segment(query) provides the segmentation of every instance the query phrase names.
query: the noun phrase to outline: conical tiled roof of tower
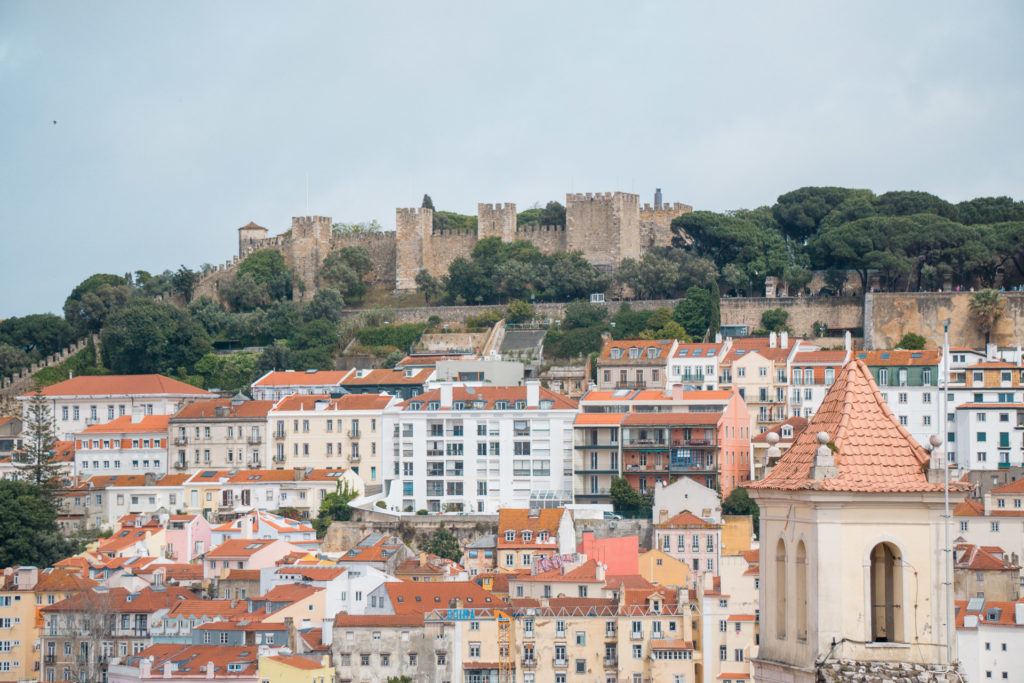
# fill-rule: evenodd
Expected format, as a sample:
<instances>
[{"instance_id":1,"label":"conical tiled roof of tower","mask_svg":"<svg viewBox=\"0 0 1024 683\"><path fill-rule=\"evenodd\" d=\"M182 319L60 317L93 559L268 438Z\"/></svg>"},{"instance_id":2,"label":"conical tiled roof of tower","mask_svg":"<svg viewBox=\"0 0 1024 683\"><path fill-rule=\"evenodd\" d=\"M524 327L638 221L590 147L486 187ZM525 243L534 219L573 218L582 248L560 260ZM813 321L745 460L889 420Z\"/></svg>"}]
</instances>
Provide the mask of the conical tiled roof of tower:
<instances>
[{"instance_id":1,"label":"conical tiled roof of tower","mask_svg":"<svg viewBox=\"0 0 1024 683\"><path fill-rule=\"evenodd\" d=\"M759 489L897 493L942 491L943 484L928 482L927 471L930 456L895 418L879 391L866 365L861 360L853 360L843 367L833 385L807 427L780 459L774 469L762 480L745 484L748 488ZM813 470L820 431L828 433L834 456L836 473L833 477L814 479ZM950 482L950 491L966 490L970 487L960 482Z\"/></svg>"}]
</instances>

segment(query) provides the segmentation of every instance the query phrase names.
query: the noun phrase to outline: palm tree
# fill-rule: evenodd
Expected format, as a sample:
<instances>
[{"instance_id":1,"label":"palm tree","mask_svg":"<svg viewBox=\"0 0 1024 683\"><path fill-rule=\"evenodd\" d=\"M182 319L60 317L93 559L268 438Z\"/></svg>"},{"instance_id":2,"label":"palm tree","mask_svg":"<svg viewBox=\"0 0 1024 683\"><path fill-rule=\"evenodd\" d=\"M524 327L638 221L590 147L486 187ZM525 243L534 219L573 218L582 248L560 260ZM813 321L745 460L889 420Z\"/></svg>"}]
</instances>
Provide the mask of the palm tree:
<instances>
[{"instance_id":1,"label":"palm tree","mask_svg":"<svg viewBox=\"0 0 1024 683\"><path fill-rule=\"evenodd\" d=\"M979 329L985 336L985 342L987 347L991 333L998 321L1004 313L1005 301L999 292L993 289L983 289L973 295L970 301L970 314L974 319Z\"/></svg>"}]
</instances>

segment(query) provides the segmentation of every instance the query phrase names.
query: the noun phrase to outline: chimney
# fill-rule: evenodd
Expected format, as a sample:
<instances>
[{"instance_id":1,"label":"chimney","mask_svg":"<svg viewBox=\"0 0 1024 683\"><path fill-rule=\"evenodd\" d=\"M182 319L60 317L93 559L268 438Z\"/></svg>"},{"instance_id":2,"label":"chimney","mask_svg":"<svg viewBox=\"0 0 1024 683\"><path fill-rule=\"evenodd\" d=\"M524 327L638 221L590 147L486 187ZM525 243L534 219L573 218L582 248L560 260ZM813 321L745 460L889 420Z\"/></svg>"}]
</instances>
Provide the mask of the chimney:
<instances>
[{"instance_id":1,"label":"chimney","mask_svg":"<svg viewBox=\"0 0 1024 683\"><path fill-rule=\"evenodd\" d=\"M979 619L977 614L967 614L964 618L964 627L969 629L972 628L977 628ZM1018 610L1020 607L1020 603L1018 603L1017 608ZM1015 618L1019 612L1015 611Z\"/></svg>"},{"instance_id":2,"label":"chimney","mask_svg":"<svg viewBox=\"0 0 1024 683\"><path fill-rule=\"evenodd\" d=\"M778 345L776 332L772 331L769 335L769 348L777 348Z\"/></svg>"},{"instance_id":3,"label":"chimney","mask_svg":"<svg viewBox=\"0 0 1024 683\"><path fill-rule=\"evenodd\" d=\"M151 676L152 661L149 657L140 659L139 664L139 675L141 679L150 678Z\"/></svg>"},{"instance_id":4,"label":"chimney","mask_svg":"<svg viewBox=\"0 0 1024 683\"><path fill-rule=\"evenodd\" d=\"M1020 625L1024 625L1024 603L1020 602L1015 602L1015 624Z\"/></svg>"},{"instance_id":5,"label":"chimney","mask_svg":"<svg viewBox=\"0 0 1024 683\"><path fill-rule=\"evenodd\" d=\"M453 384L450 382L442 382L439 387L440 402L440 406L442 409L446 408L450 409L452 407L453 399Z\"/></svg>"},{"instance_id":6,"label":"chimney","mask_svg":"<svg viewBox=\"0 0 1024 683\"><path fill-rule=\"evenodd\" d=\"M333 641L334 620L330 618L324 618L322 623L321 636L321 640L324 645L330 646Z\"/></svg>"},{"instance_id":7,"label":"chimney","mask_svg":"<svg viewBox=\"0 0 1024 683\"><path fill-rule=\"evenodd\" d=\"M526 392L526 404L527 408L534 408L538 407L540 394L540 383L536 380L529 380L525 382Z\"/></svg>"},{"instance_id":8,"label":"chimney","mask_svg":"<svg viewBox=\"0 0 1024 683\"><path fill-rule=\"evenodd\" d=\"M597 562L596 568L595 577L597 581L604 582L606 578L606 570L607 568L605 564L601 562Z\"/></svg>"},{"instance_id":9,"label":"chimney","mask_svg":"<svg viewBox=\"0 0 1024 683\"><path fill-rule=\"evenodd\" d=\"M137 424L141 422L145 414L144 408L141 406L132 406L131 419L131 424Z\"/></svg>"},{"instance_id":10,"label":"chimney","mask_svg":"<svg viewBox=\"0 0 1024 683\"><path fill-rule=\"evenodd\" d=\"M145 486L154 486L156 482L156 478L154 472L146 472L144 475Z\"/></svg>"},{"instance_id":11,"label":"chimney","mask_svg":"<svg viewBox=\"0 0 1024 683\"><path fill-rule=\"evenodd\" d=\"M986 357L989 359L998 359L998 348L996 344L991 342L986 345Z\"/></svg>"},{"instance_id":12,"label":"chimney","mask_svg":"<svg viewBox=\"0 0 1024 683\"><path fill-rule=\"evenodd\" d=\"M992 509L992 498L990 493L986 493L983 497L983 512L984 516L990 516Z\"/></svg>"},{"instance_id":13,"label":"chimney","mask_svg":"<svg viewBox=\"0 0 1024 683\"><path fill-rule=\"evenodd\" d=\"M206 666L205 675L206 679L214 679L215 669L214 664L212 660L207 662Z\"/></svg>"},{"instance_id":14,"label":"chimney","mask_svg":"<svg viewBox=\"0 0 1024 683\"><path fill-rule=\"evenodd\" d=\"M170 660L163 662L163 678L168 679L172 677L172 664Z\"/></svg>"},{"instance_id":15,"label":"chimney","mask_svg":"<svg viewBox=\"0 0 1024 683\"><path fill-rule=\"evenodd\" d=\"M715 335L714 340L716 344L721 344L723 340L723 338L721 333L720 331L715 333Z\"/></svg>"},{"instance_id":16,"label":"chimney","mask_svg":"<svg viewBox=\"0 0 1024 683\"><path fill-rule=\"evenodd\" d=\"M852 334L848 329L844 334L844 348L847 352L852 351Z\"/></svg>"},{"instance_id":17,"label":"chimney","mask_svg":"<svg viewBox=\"0 0 1024 683\"><path fill-rule=\"evenodd\" d=\"M788 331L782 331L780 337L780 348L785 349L789 348L789 335Z\"/></svg>"},{"instance_id":18,"label":"chimney","mask_svg":"<svg viewBox=\"0 0 1024 683\"><path fill-rule=\"evenodd\" d=\"M22 566L17 569L15 577L15 584L18 590L32 590L38 582L38 569L33 566Z\"/></svg>"}]
</instances>

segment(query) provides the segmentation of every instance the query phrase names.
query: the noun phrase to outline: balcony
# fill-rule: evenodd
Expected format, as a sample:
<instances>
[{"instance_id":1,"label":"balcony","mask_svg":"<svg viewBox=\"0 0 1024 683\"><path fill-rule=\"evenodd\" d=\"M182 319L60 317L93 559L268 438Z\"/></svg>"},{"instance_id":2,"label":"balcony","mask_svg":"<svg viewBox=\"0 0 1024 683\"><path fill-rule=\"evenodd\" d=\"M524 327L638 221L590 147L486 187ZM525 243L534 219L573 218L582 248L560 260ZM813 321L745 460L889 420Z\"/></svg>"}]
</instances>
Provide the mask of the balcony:
<instances>
[{"instance_id":1,"label":"balcony","mask_svg":"<svg viewBox=\"0 0 1024 683\"><path fill-rule=\"evenodd\" d=\"M630 639L635 641L644 639L644 635L642 631L631 631L630 635Z\"/></svg>"},{"instance_id":2,"label":"balcony","mask_svg":"<svg viewBox=\"0 0 1024 683\"><path fill-rule=\"evenodd\" d=\"M273 456L273 462L278 463L284 463L286 459L284 455L280 454Z\"/></svg>"},{"instance_id":3,"label":"balcony","mask_svg":"<svg viewBox=\"0 0 1024 683\"><path fill-rule=\"evenodd\" d=\"M173 466L175 470L188 470L188 463L181 461L176 461Z\"/></svg>"},{"instance_id":4,"label":"balcony","mask_svg":"<svg viewBox=\"0 0 1024 683\"><path fill-rule=\"evenodd\" d=\"M606 497L610 496L610 489L608 488L589 489L589 488L578 487L574 489L574 495L581 497Z\"/></svg>"},{"instance_id":5,"label":"balcony","mask_svg":"<svg viewBox=\"0 0 1024 683\"><path fill-rule=\"evenodd\" d=\"M617 657L605 657L603 660L603 666L606 668L617 668L618 664Z\"/></svg>"},{"instance_id":6,"label":"balcony","mask_svg":"<svg viewBox=\"0 0 1024 683\"><path fill-rule=\"evenodd\" d=\"M617 629L612 629L610 630L606 630L604 636L605 640L617 640Z\"/></svg>"},{"instance_id":7,"label":"balcony","mask_svg":"<svg viewBox=\"0 0 1024 683\"><path fill-rule=\"evenodd\" d=\"M588 463L578 464L575 467L575 472L578 473L612 474L617 474L618 472L617 468L613 467L609 464L600 464L596 466L592 466Z\"/></svg>"},{"instance_id":8,"label":"balcony","mask_svg":"<svg viewBox=\"0 0 1024 683\"><path fill-rule=\"evenodd\" d=\"M361 460L361 456L358 454L351 454L348 459L350 463L359 463Z\"/></svg>"},{"instance_id":9,"label":"balcony","mask_svg":"<svg viewBox=\"0 0 1024 683\"><path fill-rule=\"evenodd\" d=\"M275 430L273 435L275 439L284 439L286 436L286 432L282 429L277 429L279 430Z\"/></svg>"},{"instance_id":10,"label":"balcony","mask_svg":"<svg viewBox=\"0 0 1024 683\"><path fill-rule=\"evenodd\" d=\"M536 659L532 658L522 658L522 667L525 669L535 669L537 665Z\"/></svg>"},{"instance_id":11,"label":"balcony","mask_svg":"<svg viewBox=\"0 0 1024 683\"><path fill-rule=\"evenodd\" d=\"M56 658L55 654L45 654L43 657L44 664L51 665L56 662Z\"/></svg>"},{"instance_id":12,"label":"balcony","mask_svg":"<svg viewBox=\"0 0 1024 683\"><path fill-rule=\"evenodd\" d=\"M707 464L697 461L689 461L685 460L670 463L669 472L712 472L717 471L717 467L713 463Z\"/></svg>"},{"instance_id":13,"label":"balcony","mask_svg":"<svg viewBox=\"0 0 1024 683\"><path fill-rule=\"evenodd\" d=\"M189 440L187 436L179 436L174 439L174 445L179 446L184 446L188 444Z\"/></svg>"},{"instance_id":14,"label":"balcony","mask_svg":"<svg viewBox=\"0 0 1024 683\"><path fill-rule=\"evenodd\" d=\"M247 443L250 445L258 445L262 443L262 436L258 435L250 435L247 439Z\"/></svg>"},{"instance_id":15,"label":"balcony","mask_svg":"<svg viewBox=\"0 0 1024 683\"><path fill-rule=\"evenodd\" d=\"M643 389L647 386L645 381L630 381L620 381L616 382L614 388L617 389Z\"/></svg>"},{"instance_id":16,"label":"balcony","mask_svg":"<svg viewBox=\"0 0 1024 683\"><path fill-rule=\"evenodd\" d=\"M670 471L668 464L649 464L645 465L635 464L628 464L625 468L625 472L630 473L639 473L656 472L661 473Z\"/></svg>"},{"instance_id":17,"label":"balcony","mask_svg":"<svg viewBox=\"0 0 1024 683\"><path fill-rule=\"evenodd\" d=\"M998 469L1002 470L1003 469L1008 469L1011 467L1011 463L1007 462L999 462L998 465Z\"/></svg>"},{"instance_id":18,"label":"balcony","mask_svg":"<svg viewBox=\"0 0 1024 683\"><path fill-rule=\"evenodd\" d=\"M559 658L555 657L557 658L553 658L553 664L552 664L554 668L568 668L568 660L564 658Z\"/></svg>"},{"instance_id":19,"label":"balcony","mask_svg":"<svg viewBox=\"0 0 1024 683\"><path fill-rule=\"evenodd\" d=\"M358 440L361 436L361 432L357 430L351 430L347 432L348 439Z\"/></svg>"}]
</instances>

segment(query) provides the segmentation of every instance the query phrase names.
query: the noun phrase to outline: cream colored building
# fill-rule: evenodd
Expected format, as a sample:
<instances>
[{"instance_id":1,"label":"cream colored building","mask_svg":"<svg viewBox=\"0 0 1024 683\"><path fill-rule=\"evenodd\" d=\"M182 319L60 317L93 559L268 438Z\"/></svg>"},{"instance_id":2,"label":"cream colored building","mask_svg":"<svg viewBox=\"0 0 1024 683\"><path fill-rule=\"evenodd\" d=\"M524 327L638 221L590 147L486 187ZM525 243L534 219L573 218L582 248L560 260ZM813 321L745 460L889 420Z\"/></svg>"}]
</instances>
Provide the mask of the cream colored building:
<instances>
[{"instance_id":1,"label":"cream colored building","mask_svg":"<svg viewBox=\"0 0 1024 683\"><path fill-rule=\"evenodd\" d=\"M943 551L943 486L927 480L928 455L895 419L874 383L869 369L857 359L845 366L807 428L765 479L747 485L761 509L760 610L760 647L752 668L755 680L765 683L815 682L816 671L827 667L834 681L857 680L858 668L871 662L872 673L882 679L902 677L907 666L944 667L956 659L951 586L942 587L952 580L951 556ZM951 485L954 501L961 499L968 485L957 482ZM947 680L945 676L925 671L916 681Z\"/></svg>"},{"instance_id":2,"label":"cream colored building","mask_svg":"<svg viewBox=\"0 0 1024 683\"><path fill-rule=\"evenodd\" d=\"M337 469L351 469L359 475L371 493L379 490L383 483L382 458L384 443L383 414L401 401L393 396L382 394L349 394L336 398L325 395L296 395L279 400L268 414L272 445L272 467L279 469L302 467Z\"/></svg>"},{"instance_id":3,"label":"cream colored building","mask_svg":"<svg viewBox=\"0 0 1024 683\"><path fill-rule=\"evenodd\" d=\"M269 467L267 453L267 415L274 402L251 400L240 394L230 399L208 399L196 401L184 406L169 420L169 459L171 471L193 472L203 468L226 469L246 467L256 468Z\"/></svg>"}]
</instances>

